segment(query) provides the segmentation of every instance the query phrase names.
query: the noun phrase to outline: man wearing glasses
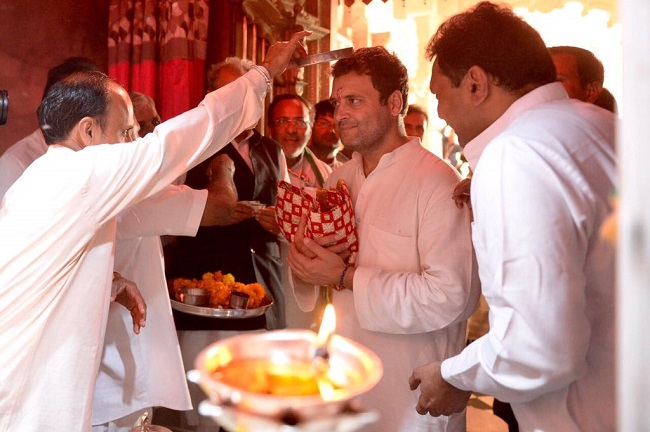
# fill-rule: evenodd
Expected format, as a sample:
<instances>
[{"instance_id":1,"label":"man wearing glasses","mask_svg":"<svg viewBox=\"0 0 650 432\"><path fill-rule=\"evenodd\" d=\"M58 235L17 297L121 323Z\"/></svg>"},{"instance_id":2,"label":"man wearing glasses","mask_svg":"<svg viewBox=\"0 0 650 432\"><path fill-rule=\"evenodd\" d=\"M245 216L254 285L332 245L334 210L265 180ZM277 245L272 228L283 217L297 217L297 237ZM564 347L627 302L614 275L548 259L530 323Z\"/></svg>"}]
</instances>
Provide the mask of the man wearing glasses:
<instances>
[{"instance_id":1,"label":"man wearing glasses","mask_svg":"<svg viewBox=\"0 0 650 432\"><path fill-rule=\"evenodd\" d=\"M276 97L268 108L268 115L271 137L279 142L285 155L291 183L298 187L322 187L332 170L326 163L320 160L306 147L312 133L312 107L310 103L299 95L291 94L284 94Z\"/></svg>"}]
</instances>

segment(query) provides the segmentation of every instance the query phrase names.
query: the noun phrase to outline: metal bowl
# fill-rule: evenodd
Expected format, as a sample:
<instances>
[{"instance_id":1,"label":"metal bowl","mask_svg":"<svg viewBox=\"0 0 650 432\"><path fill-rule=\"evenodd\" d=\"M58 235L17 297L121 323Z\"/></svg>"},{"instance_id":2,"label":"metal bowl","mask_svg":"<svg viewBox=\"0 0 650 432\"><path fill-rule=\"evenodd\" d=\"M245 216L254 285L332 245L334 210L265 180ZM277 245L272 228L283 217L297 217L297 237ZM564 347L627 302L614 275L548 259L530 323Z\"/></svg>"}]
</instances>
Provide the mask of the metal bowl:
<instances>
[{"instance_id":1,"label":"metal bowl","mask_svg":"<svg viewBox=\"0 0 650 432\"><path fill-rule=\"evenodd\" d=\"M277 330L260 333L238 335L212 344L199 353L195 361L195 370L188 372L188 379L199 384L209 397L213 404L227 406L233 406L237 409L258 415L272 417L282 416L292 413L304 420L320 417L337 415L343 410L351 399L372 389L378 382L383 374L382 363L375 354L361 345L341 336L334 335L329 346L329 367L345 371L355 376L354 381L347 386L337 389L330 400L323 400L320 395L294 396L281 396L249 392L215 379L211 373L219 367L224 366L237 359L265 359L272 363L277 359L297 361L312 361L317 334L308 330Z\"/></svg>"},{"instance_id":2,"label":"metal bowl","mask_svg":"<svg viewBox=\"0 0 650 432\"><path fill-rule=\"evenodd\" d=\"M202 306L208 304L210 299L210 295L209 291L204 289L198 288L183 288L178 291L179 298L181 302L189 305L198 306Z\"/></svg>"}]
</instances>

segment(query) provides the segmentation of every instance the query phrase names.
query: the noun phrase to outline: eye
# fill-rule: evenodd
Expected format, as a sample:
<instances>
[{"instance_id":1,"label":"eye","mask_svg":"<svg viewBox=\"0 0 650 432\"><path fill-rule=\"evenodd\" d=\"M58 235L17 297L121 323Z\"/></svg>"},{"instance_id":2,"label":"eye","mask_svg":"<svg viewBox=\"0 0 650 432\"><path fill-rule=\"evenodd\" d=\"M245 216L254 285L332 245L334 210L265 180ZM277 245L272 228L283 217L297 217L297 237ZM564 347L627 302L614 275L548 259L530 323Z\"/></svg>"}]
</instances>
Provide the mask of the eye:
<instances>
[{"instance_id":1,"label":"eye","mask_svg":"<svg viewBox=\"0 0 650 432\"><path fill-rule=\"evenodd\" d=\"M291 119L289 118L283 117L273 121L277 128L278 127L286 127L290 124L297 128L306 128L308 124L308 122L301 118L295 118Z\"/></svg>"}]
</instances>

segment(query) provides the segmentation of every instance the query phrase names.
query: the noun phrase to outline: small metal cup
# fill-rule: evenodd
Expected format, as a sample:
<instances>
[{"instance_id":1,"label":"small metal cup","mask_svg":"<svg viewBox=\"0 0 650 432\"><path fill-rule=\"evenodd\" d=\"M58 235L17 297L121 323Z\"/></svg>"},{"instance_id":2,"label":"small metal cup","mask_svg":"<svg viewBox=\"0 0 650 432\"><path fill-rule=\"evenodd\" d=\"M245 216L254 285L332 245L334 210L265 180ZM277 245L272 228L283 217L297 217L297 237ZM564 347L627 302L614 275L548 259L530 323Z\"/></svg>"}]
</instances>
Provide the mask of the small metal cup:
<instances>
[{"instance_id":1,"label":"small metal cup","mask_svg":"<svg viewBox=\"0 0 650 432\"><path fill-rule=\"evenodd\" d=\"M232 291L230 297L229 306L234 309L247 309L250 299L250 295L249 294L237 291Z\"/></svg>"},{"instance_id":2,"label":"small metal cup","mask_svg":"<svg viewBox=\"0 0 650 432\"><path fill-rule=\"evenodd\" d=\"M198 288L185 288L180 290L179 294L180 300L183 303L196 306L202 306L208 304L210 299L210 294L207 290Z\"/></svg>"}]
</instances>

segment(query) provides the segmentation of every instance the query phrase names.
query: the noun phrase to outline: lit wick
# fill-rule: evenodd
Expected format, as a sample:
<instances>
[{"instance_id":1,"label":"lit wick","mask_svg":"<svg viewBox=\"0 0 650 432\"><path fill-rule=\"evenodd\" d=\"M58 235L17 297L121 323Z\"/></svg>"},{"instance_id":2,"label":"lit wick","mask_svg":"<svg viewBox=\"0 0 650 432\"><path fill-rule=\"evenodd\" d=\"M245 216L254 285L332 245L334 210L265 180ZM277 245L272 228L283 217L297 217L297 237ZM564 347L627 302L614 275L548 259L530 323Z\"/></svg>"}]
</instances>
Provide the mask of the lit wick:
<instances>
[{"instance_id":1,"label":"lit wick","mask_svg":"<svg viewBox=\"0 0 650 432\"><path fill-rule=\"evenodd\" d=\"M336 316L334 306L330 303L328 303L325 308L323 318L316 339L316 351L315 356L327 360L329 356L329 344L334 333L336 325Z\"/></svg>"},{"instance_id":2,"label":"lit wick","mask_svg":"<svg viewBox=\"0 0 650 432\"><path fill-rule=\"evenodd\" d=\"M326 401L332 399L334 395L334 388L328 376L330 371L329 358L329 345L335 330L336 324L336 316L334 307L330 302L326 306L318 333L316 338L316 342L314 358L314 365L316 369L317 382L321 398Z\"/></svg>"}]
</instances>

